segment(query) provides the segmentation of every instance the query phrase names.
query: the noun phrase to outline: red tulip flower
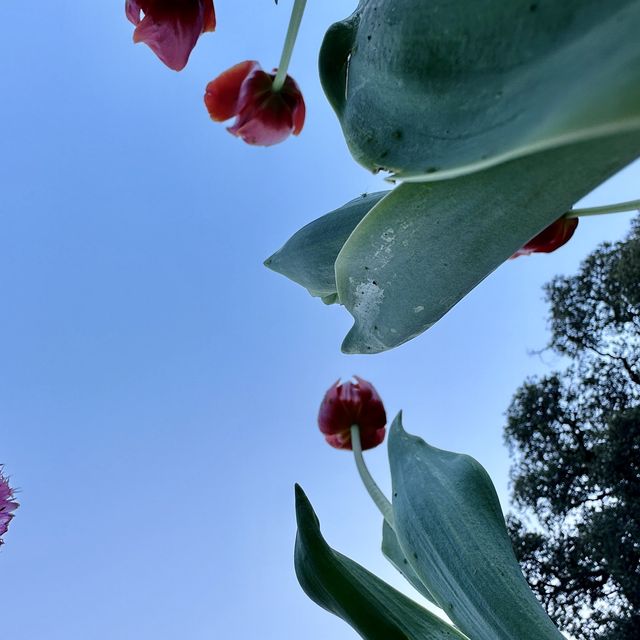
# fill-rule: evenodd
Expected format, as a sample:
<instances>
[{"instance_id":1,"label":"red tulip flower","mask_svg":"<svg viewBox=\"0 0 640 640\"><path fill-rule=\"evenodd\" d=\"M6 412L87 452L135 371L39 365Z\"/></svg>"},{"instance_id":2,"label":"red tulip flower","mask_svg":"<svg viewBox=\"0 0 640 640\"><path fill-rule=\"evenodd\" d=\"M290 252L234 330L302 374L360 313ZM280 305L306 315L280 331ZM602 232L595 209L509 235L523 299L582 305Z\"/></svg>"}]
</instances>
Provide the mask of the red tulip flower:
<instances>
[{"instance_id":1,"label":"red tulip flower","mask_svg":"<svg viewBox=\"0 0 640 640\"><path fill-rule=\"evenodd\" d=\"M578 218L569 218L563 217L553 223L528 242L511 256L511 259L539 252L544 253L549 253L554 251L567 243L574 233L578 225Z\"/></svg>"},{"instance_id":2,"label":"red tulip flower","mask_svg":"<svg viewBox=\"0 0 640 640\"><path fill-rule=\"evenodd\" d=\"M204 101L211 118L218 123L236 117L235 123L227 130L252 145L269 146L281 142L291 134L298 135L303 128L305 117L305 103L301 92L295 81L288 74L279 89L273 84L277 74L264 72L258 62L249 60L231 67L207 85Z\"/></svg>"},{"instance_id":3,"label":"red tulip flower","mask_svg":"<svg viewBox=\"0 0 640 640\"><path fill-rule=\"evenodd\" d=\"M0 466L0 546L3 542L1 537L7 532L9 524L13 517L13 511L19 507L18 503L13 500L13 490L10 486L7 479L1 473L2 469Z\"/></svg>"},{"instance_id":4,"label":"red tulip flower","mask_svg":"<svg viewBox=\"0 0 640 640\"><path fill-rule=\"evenodd\" d=\"M362 450L370 449L382 443L385 436L386 414L382 400L373 386L368 382L356 376L356 382L349 381L345 383L336 382L326 393L319 410L318 423L321 431L325 436L326 441L332 446L339 449L352 450L351 433L351 427L356 424L359 428Z\"/></svg>"},{"instance_id":5,"label":"red tulip flower","mask_svg":"<svg viewBox=\"0 0 640 640\"><path fill-rule=\"evenodd\" d=\"M185 67L191 52L202 33L215 30L216 22L213 0L126 0L125 8L127 17L136 27L133 37L134 43L143 42L150 47L163 63L173 70L179 71ZM141 12L145 15L141 19Z\"/></svg>"}]
</instances>

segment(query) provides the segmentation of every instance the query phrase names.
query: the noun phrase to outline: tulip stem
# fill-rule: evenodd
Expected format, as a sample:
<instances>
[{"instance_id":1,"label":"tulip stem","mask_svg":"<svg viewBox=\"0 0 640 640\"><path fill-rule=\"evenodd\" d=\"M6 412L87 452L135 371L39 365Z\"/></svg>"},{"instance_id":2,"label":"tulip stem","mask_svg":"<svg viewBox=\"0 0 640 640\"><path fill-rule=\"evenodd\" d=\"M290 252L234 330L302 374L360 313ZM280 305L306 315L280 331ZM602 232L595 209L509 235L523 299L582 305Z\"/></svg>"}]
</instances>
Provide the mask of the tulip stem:
<instances>
[{"instance_id":1,"label":"tulip stem","mask_svg":"<svg viewBox=\"0 0 640 640\"><path fill-rule=\"evenodd\" d=\"M629 201L603 206L570 210L565 216L567 218L576 218L596 215L634 211L640 211L640 200Z\"/></svg>"},{"instance_id":2,"label":"tulip stem","mask_svg":"<svg viewBox=\"0 0 640 640\"><path fill-rule=\"evenodd\" d=\"M394 529L394 519L392 505L380 489L368 470L363 458L360 434L358 425L351 425L351 438L352 448L357 468L360 476L370 496L378 508L386 522Z\"/></svg>"},{"instance_id":3,"label":"tulip stem","mask_svg":"<svg viewBox=\"0 0 640 640\"><path fill-rule=\"evenodd\" d=\"M290 61L306 5L306 0L295 0L290 20L280 61L272 87L273 91L277 91L281 90L285 82Z\"/></svg>"}]
</instances>

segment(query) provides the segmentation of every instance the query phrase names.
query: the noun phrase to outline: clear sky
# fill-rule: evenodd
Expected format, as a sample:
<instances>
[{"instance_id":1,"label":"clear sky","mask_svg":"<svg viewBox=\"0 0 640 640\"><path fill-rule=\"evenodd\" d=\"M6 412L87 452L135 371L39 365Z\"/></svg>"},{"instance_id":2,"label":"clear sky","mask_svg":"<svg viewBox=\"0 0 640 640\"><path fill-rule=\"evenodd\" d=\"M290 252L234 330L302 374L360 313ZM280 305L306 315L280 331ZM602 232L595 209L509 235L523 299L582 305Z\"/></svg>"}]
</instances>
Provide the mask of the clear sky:
<instances>
[{"instance_id":1,"label":"clear sky","mask_svg":"<svg viewBox=\"0 0 640 640\"><path fill-rule=\"evenodd\" d=\"M315 301L301 288L262 267L262 261L305 223L382 183L350 160L336 120L321 92L316 69L318 46L328 25L352 9L339 0L310 1L291 69L308 102L307 124L301 136L271 149L250 148L210 121L201 101L206 82L231 65L251 57L269 68L277 64L291 3L217 1L218 31L202 37L186 70L178 74L165 68L145 46L131 44L132 27L124 17L124 3L58 0L27 9L20 2L3 2L0 11L0 461L18 489L21 505L0 552L0 608L2 637L14 640L202 640L214 638L344 640L357 637L350 628L309 601L297 585L291 561L294 537L293 484L300 481L316 508L329 543L397 585L404 583L379 553L381 520L359 483L350 455L326 447L315 426L317 407L326 388L339 377L356 373L374 382L392 415L404 408L406 427L439 447L471 453L487 467L506 506L509 458L502 442L503 413L516 386L526 377L563 364L551 355L529 355L546 344L546 310L540 286L556 273L571 273L600 240L616 240L625 233L631 214L583 221L571 243L553 255L524 258L505 264L426 334L394 351L376 356L344 356L338 348L351 322L346 311ZM587 198L589 206L638 197L640 165L635 164ZM389 486L384 446L366 456L382 487Z\"/></svg>"}]
</instances>

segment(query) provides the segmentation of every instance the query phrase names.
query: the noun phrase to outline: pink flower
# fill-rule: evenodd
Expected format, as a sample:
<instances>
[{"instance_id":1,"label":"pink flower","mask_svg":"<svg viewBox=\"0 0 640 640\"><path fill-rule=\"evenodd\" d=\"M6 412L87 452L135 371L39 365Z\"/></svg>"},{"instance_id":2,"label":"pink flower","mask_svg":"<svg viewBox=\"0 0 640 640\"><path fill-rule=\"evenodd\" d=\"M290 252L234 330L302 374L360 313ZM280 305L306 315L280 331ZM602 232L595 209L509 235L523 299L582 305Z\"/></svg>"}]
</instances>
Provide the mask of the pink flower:
<instances>
[{"instance_id":1,"label":"pink flower","mask_svg":"<svg viewBox=\"0 0 640 640\"><path fill-rule=\"evenodd\" d=\"M263 71L258 62L249 60L233 66L208 84L204 98L205 104L212 119L218 123L236 116L236 122L227 130L252 145L269 146L281 142L291 134L298 135L303 128L305 117L305 103L297 83L288 75L281 89L274 91L273 84L275 73L270 74Z\"/></svg>"},{"instance_id":2,"label":"pink flower","mask_svg":"<svg viewBox=\"0 0 640 640\"><path fill-rule=\"evenodd\" d=\"M552 252L564 245L573 235L578 225L578 218L569 218L563 217L553 223L528 242L511 256L511 260L521 256L530 255L537 252L548 253Z\"/></svg>"},{"instance_id":3,"label":"pink flower","mask_svg":"<svg viewBox=\"0 0 640 640\"><path fill-rule=\"evenodd\" d=\"M184 68L199 37L202 33L215 30L216 22L213 0L126 0L125 8L127 17L136 27L133 37L134 43L145 42L163 62L171 69L178 71ZM141 20L141 11L144 16Z\"/></svg>"},{"instance_id":4,"label":"pink flower","mask_svg":"<svg viewBox=\"0 0 640 640\"><path fill-rule=\"evenodd\" d=\"M336 382L326 393L320 407L318 419L320 430L325 436L326 441L332 446L339 449L352 449L351 436L350 430L352 425L358 425L360 432L360 437L363 451L379 445L385 438L386 414L382 400L373 386L367 381L355 376L356 383L349 381L345 383Z\"/></svg>"},{"instance_id":5,"label":"pink flower","mask_svg":"<svg viewBox=\"0 0 640 640\"><path fill-rule=\"evenodd\" d=\"M13 518L13 511L19 507L18 503L13 500L14 495L13 490L9 485L8 481L2 474L2 467L0 467L0 545L3 543L2 536L7 532L9 523Z\"/></svg>"}]
</instances>

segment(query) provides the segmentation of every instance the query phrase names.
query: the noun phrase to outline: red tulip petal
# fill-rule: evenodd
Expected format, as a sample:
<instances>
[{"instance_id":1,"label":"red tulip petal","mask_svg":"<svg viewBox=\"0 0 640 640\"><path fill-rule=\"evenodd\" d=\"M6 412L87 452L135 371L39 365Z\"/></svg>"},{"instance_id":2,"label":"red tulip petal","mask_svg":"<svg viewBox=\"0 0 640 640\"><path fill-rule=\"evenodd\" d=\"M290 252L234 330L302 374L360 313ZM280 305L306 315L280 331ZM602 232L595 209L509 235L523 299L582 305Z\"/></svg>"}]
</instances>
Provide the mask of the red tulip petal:
<instances>
[{"instance_id":1,"label":"red tulip petal","mask_svg":"<svg viewBox=\"0 0 640 640\"><path fill-rule=\"evenodd\" d=\"M229 119L238 114L239 109L238 105L242 86L245 80L252 72L261 69L257 61L248 60L235 65L207 84L204 98L205 104L210 116L214 121L221 122Z\"/></svg>"},{"instance_id":2,"label":"red tulip petal","mask_svg":"<svg viewBox=\"0 0 640 640\"><path fill-rule=\"evenodd\" d=\"M301 94L299 100L294 108L292 115L293 123L293 129L292 133L297 136L301 131L303 127L305 121L306 113L306 108L304 100Z\"/></svg>"},{"instance_id":3,"label":"red tulip petal","mask_svg":"<svg viewBox=\"0 0 640 640\"><path fill-rule=\"evenodd\" d=\"M136 26L140 23L141 19L140 14L142 9L140 5L137 0L126 0L125 9L126 15L130 22Z\"/></svg>"},{"instance_id":4,"label":"red tulip petal","mask_svg":"<svg viewBox=\"0 0 640 640\"><path fill-rule=\"evenodd\" d=\"M331 446L338 449L345 450L352 450L352 443L351 438L350 431L346 432L342 432L337 434L327 435L325 437L326 442Z\"/></svg>"},{"instance_id":5,"label":"red tulip petal","mask_svg":"<svg viewBox=\"0 0 640 640\"><path fill-rule=\"evenodd\" d=\"M211 32L215 31L216 25L216 20L215 11L214 7L213 0L203 0L204 6L204 21L203 32Z\"/></svg>"},{"instance_id":6,"label":"red tulip petal","mask_svg":"<svg viewBox=\"0 0 640 640\"><path fill-rule=\"evenodd\" d=\"M511 259L535 253L549 253L554 251L568 242L573 235L578 225L579 218L567 218L563 217L551 224L540 233L533 238L511 256Z\"/></svg>"},{"instance_id":7,"label":"red tulip petal","mask_svg":"<svg viewBox=\"0 0 640 640\"><path fill-rule=\"evenodd\" d=\"M241 138L248 144L261 147L269 147L285 140L291 135L291 126L286 124L282 126L277 123L264 122L259 118L254 118L242 125L235 124L231 127L227 127L227 131L235 136Z\"/></svg>"},{"instance_id":8,"label":"red tulip petal","mask_svg":"<svg viewBox=\"0 0 640 640\"><path fill-rule=\"evenodd\" d=\"M383 442L385 437L386 430L384 427L373 431L367 431L361 430L361 446L362 450L366 450L374 448Z\"/></svg>"},{"instance_id":9,"label":"red tulip petal","mask_svg":"<svg viewBox=\"0 0 640 640\"><path fill-rule=\"evenodd\" d=\"M365 430L372 433L386 424L387 418L383 403L375 388L367 381L357 376L354 376L360 391L360 404L359 420L358 424Z\"/></svg>"},{"instance_id":10,"label":"red tulip petal","mask_svg":"<svg viewBox=\"0 0 640 640\"><path fill-rule=\"evenodd\" d=\"M178 71L184 68L188 61L190 54L203 30L204 24L203 10L198 0L189 0L184 2L176 7L173 3L164 1L143 4L137 3L146 14L134 32L134 42L145 42L164 63L171 69Z\"/></svg>"},{"instance_id":11,"label":"red tulip petal","mask_svg":"<svg viewBox=\"0 0 640 640\"><path fill-rule=\"evenodd\" d=\"M283 98L288 105L292 115L292 131L293 135L299 135L304 125L306 113L306 108L303 96L295 80L288 75L282 90Z\"/></svg>"},{"instance_id":12,"label":"red tulip petal","mask_svg":"<svg viewBox=\"0 0 640 640\"><path fill-rule=\"evenodd\" d=\"M250 113L252 117L241 119L231 127L228 128L229 132L241 138L248 144L258 146L270 146L281 142L287 138L291 133L291 123L290 114L284 114L284 117L275 116L271 110L266 109Z\"/></svg>"},{"instance_id":13,"label":"red tulip petal","mask_svg":"<svg viewBox=\"0 0 640 640\"><path fill-rule=\"evenodd\" d=\"M348 431L353 423L350 415L346 410L341 398L341 392L342 386L339 380L326 392L320 407L318 419L318 424L321 432L326 435L331 435L336 433Z\"/></svg>"}]
</instances>

